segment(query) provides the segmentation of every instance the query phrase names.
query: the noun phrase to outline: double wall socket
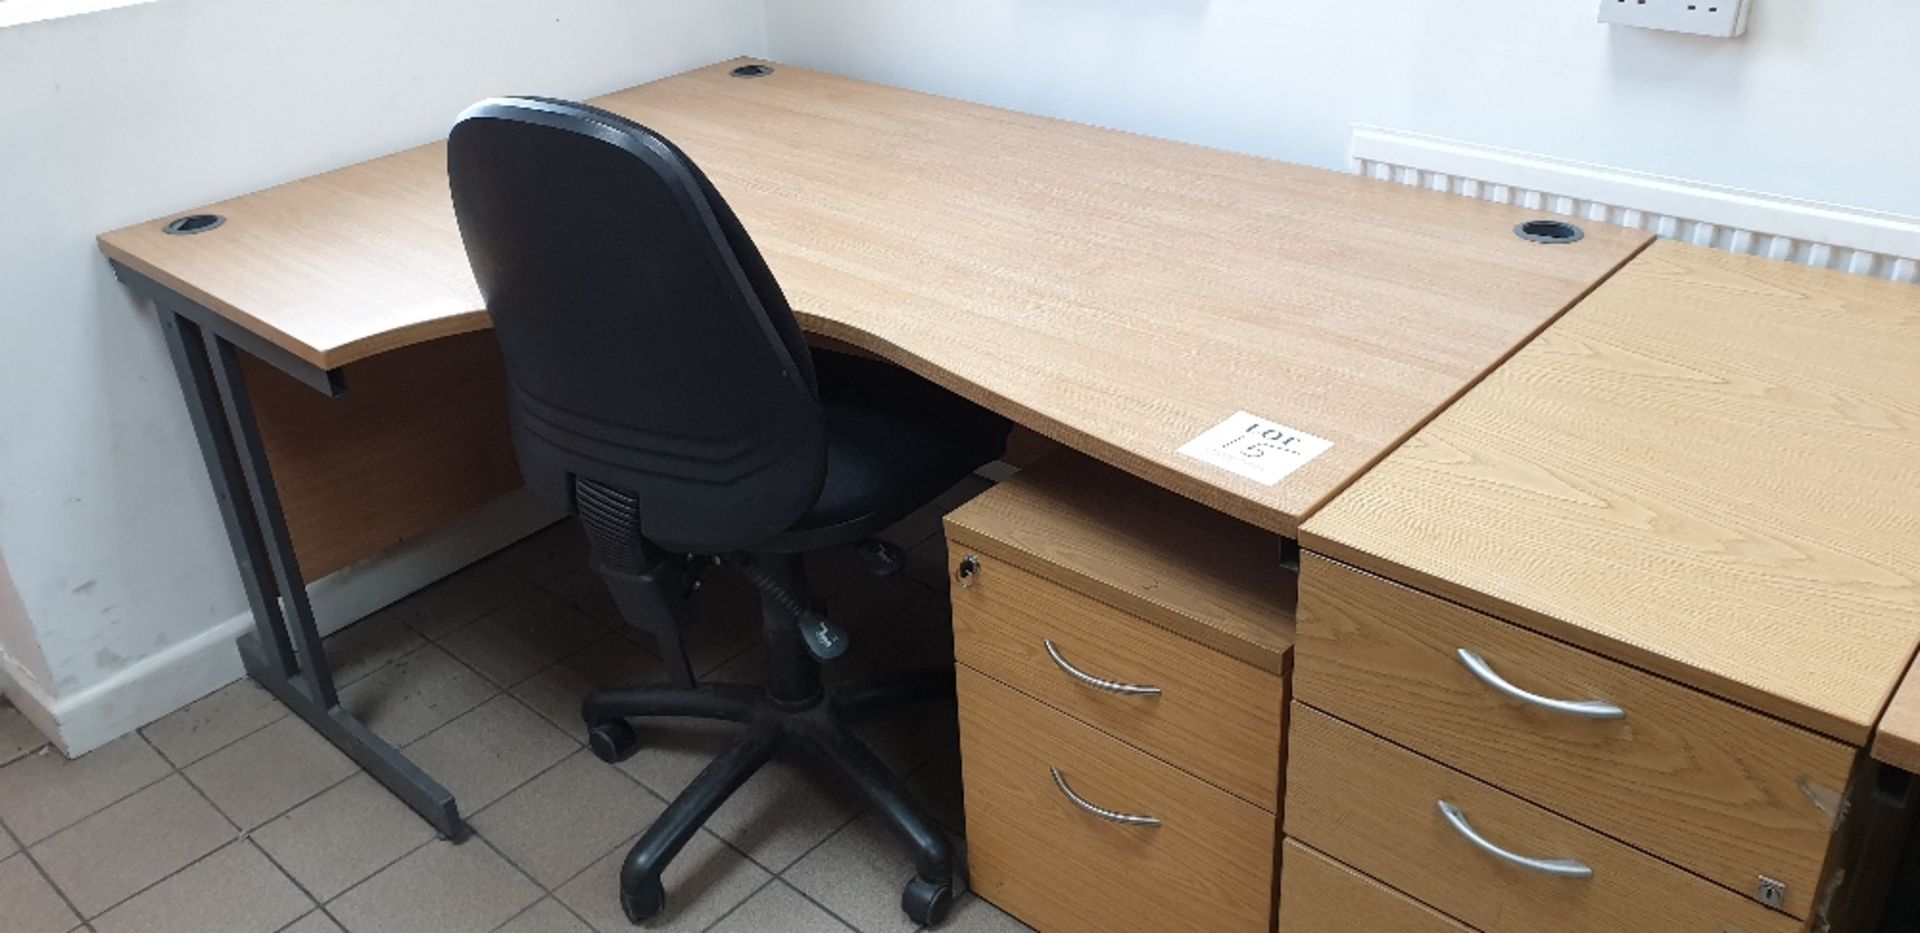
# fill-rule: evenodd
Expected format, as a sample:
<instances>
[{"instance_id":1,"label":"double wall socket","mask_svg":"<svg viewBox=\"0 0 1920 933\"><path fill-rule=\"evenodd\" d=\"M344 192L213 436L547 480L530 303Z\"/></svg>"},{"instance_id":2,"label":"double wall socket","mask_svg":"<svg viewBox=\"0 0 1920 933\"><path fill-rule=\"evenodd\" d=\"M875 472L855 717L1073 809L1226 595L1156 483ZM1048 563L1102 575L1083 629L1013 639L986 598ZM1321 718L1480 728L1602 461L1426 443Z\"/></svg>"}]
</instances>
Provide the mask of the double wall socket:
<instances>
[{"instance_id":1,"label":"double wall socket","mask_svg":"<svg viewBox=\"0 0 1920 933\"><path fill-rule=\"evenodd\" d=\"M1730 38L1741 35L1745 31L1748 12L1753 0L1600 0L1599 21L1603 23Z\"/></svg>"}]
</instances>

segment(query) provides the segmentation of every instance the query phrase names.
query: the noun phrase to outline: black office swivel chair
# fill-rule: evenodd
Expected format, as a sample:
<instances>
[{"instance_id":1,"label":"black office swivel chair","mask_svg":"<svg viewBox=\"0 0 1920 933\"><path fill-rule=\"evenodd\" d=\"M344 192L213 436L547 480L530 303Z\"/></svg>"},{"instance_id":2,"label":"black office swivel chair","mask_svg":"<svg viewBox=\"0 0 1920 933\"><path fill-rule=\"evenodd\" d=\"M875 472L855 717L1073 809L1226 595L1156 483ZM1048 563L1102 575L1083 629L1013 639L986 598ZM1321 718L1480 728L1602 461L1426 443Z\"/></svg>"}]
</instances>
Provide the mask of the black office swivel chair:
<instances>
[{"instance_id":1,"label":"black office swivel chair","mask_svg":"<svg viewBox=\"0 0 1920 933\"><path fill-rule=\"evenodd\" d=\"M664 909L661 872L710 815L760 767L783 749L810 750L856 787L912 851L917 869L903 896L903 908L916 923L938 923L951 901L952 853L941 831L845 724L952 691L952 672L863 689L824 692L817 661L842 651L846 636L808 608L801 554L862 541L1001 454L1008 423L902 371L868 360L809 350L781 291L740 223L704 175L672 143L623 117L579 104L530 97L483 101L465 112L449 136L449 173L461 235L507 362L514 441L525 478L535 494L576 514L586 528L595 564L628 622L657 634L679 684L595 689L582 704L595 754L612 762L630 755L638 742L625 717L694 717L742 722L745 732L708 766L636 842L623 867L620 892L626 916L638 924ZM678 613L691 569L716 561L746 576L760 593L767 686L696 684L680 643Z\"/></svg>"}]
</instances>

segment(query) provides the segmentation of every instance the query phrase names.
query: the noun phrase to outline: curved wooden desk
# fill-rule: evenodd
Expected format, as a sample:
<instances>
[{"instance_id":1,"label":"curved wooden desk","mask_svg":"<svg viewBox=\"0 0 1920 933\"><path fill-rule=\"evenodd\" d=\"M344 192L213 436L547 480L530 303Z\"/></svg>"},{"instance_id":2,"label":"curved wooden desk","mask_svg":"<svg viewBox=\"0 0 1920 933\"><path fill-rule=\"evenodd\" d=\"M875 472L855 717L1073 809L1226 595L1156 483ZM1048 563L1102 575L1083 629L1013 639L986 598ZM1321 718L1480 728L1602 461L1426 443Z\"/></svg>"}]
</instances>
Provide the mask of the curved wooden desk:
<instances>
[{"instance_id":1,"label":"curved wooden desk","mask_svg":"<svg viewBox=\"0 0 1920 933\"><path fill-rule=\"evenodd\" d=\"M1580 243L1547 246L1520 240L1511 230L1530 213L1402 186L909 92L785 66L762 78L730 78L726 62L595 100L672 138L715 180L758 242L806 327L897 362L1059 441L1255 524L1290 535L1300 520L1648 242L1643 234L1594 224ZM226 224L193 237L162 234L165 218L103 235L107 256L251 331L309 365L330 371L400 347L488 326L452 218L441 144L436 143L209 206ZM1276 486L1263 486L1174 451L1239 409L1333 441L1333 449Z\"/></svg>"},{"instance_id":2,"label":"curved wooden desk","mask_svg":"<svg viewBox=\"0 0 1920 933\"><path fill-rule=\"evenodd\" d=\"M1291 535L1301 520L1646 244L1640 233L1595 226L1580 242L1542 246L1513 234L1529 213L1411 188L922 95L783 66L765 77L735 78L728 62L597 99L675 140L712 176L761 247L808 331L892 360L1059 441L1253 524ZM168 217L102 235L100 245L129 286L156 301L258 625L240 644L249 672L445 833L462 827L451 795L339 706L303 584L319 573L365 558L518 485L504 429L500 362L463 252L450 206L441 144L436 143L198 209L225 219L192 235L168 235ZM1276 485L1264 485L1175 451L1240 410L1332 442L1331 448Z\"/></svg>"}]
</instances>

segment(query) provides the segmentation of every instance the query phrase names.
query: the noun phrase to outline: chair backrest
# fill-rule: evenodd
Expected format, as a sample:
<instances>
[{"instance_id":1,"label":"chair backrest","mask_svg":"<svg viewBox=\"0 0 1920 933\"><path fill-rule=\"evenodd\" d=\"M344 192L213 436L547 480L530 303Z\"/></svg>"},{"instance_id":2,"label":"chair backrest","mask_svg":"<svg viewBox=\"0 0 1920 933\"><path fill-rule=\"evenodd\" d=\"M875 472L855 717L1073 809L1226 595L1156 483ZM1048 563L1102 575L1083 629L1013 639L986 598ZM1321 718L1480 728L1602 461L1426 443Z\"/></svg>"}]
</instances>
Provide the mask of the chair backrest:
<instances>
[{"instance_id":1,"label":"chair backrest","mask_svg":"<svg viewBox=\"0 0 1920 933\"><path fill-rule=\"evenodd\" d=\"M739 221L697 167L673 144L630 119L580 104L540 98L496 98L468 107L449 134L448 169L460 233L506 361L514 439L523 475L538 496L572 510L576 478L630 493L638 502L642 535L663 547L704 554L750 547L789 527L816 499L825 475L826 439L810 355L784 296Z\"/></svg>"}]
</instances>

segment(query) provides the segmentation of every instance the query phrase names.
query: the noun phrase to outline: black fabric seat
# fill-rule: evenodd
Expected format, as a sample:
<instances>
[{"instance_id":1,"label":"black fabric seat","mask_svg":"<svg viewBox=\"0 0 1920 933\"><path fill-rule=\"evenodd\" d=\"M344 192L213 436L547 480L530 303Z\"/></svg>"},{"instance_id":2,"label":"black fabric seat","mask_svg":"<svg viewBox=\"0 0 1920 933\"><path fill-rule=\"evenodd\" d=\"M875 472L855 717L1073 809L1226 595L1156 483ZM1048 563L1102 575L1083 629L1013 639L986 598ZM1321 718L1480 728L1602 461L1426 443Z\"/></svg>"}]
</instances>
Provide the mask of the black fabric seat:
<instances>
[{"instance_id":1,"label":"black fabric seat","mask_svg":"<svg viewBox=\"0 0 1920 933\"><path fill-rule=\"evenodd\" d=\"M615 762L641 748L632 717L691 717L740 722L743 732L665 810L632 847L622 868L619 898L630 921L642 923L666 908L662 871L714 811L776 753L806 751L858 791L906 845L916 866L901 905L915 923L939 923L952 900L953 857L944 833L845 724L953 692L952 665L892 683L827 692L818 665L846 650L846 636L810 605L801 557L806 551L855 543L913 511L1003 452L1008 422L904 371L867 358L810 350L778 284L743 226L705 175L673 143L622 117L579 104L540 98L502 98L469 107L450 134L447 167L462 238L506 361L515 449L530 490L583 522L596 568L627 622L654 635L677 683L596 688L581 703L593 752ZM680 634L692 575L717 563L759 591L765 687L696 682ZM869 565L897 571L898 557L869 544Z\"/></svg>"},{"instance_id":2,"label":"black fabric seat","mask_svg":"<svg viewBox=\"0 0 1920 933\"><path fill-rule=\"evenodd\" d=\"M842 354L814 350L813 357L826 424L828 447L824 480L816 502L785 531L769 540L761 549L776 552L812 550L857 541L882 530L929 501L979 465L994 459L1004 450L1007 422L894 366Z\"/></svg>"}]
</instances>

